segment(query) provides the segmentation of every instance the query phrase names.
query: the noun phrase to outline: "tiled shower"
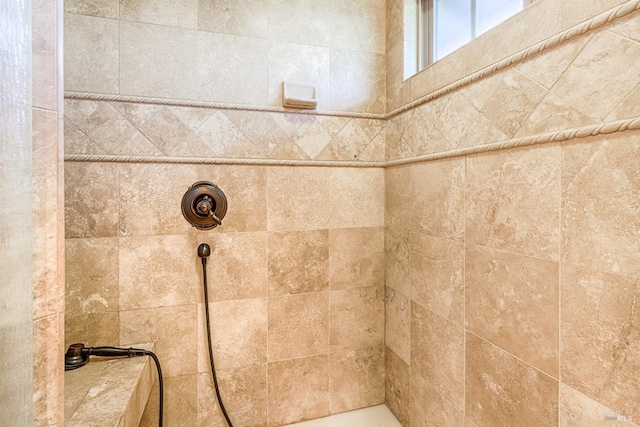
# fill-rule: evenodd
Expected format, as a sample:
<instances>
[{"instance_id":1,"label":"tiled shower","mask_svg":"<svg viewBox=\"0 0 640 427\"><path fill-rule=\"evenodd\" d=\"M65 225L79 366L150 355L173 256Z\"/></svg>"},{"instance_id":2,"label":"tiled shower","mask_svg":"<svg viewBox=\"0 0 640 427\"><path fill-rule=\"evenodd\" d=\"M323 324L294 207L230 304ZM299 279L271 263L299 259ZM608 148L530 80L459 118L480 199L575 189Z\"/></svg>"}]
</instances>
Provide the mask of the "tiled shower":
<instances>
[{"instance_id":1,"label":"tiled shower","mask_svg":"<svg viewBox=\"0 0 640 427\"><path fill-rule=\"evenodd\" d=\"M640 370L637 299L640 273L639 119L640 1L562 2L539 0L514 18L404 82L402 62L409 35L402 31L403 14L413 2L400 0L308 1L180 1L153 8L150 1L67 1L65 5L64 140L66 311L64 341L123 345L156 339L166 378L168 425L223 425L213 401L205 354L201 281L196 246L203 241L213 246L209 267L215 352L227 408L239 425L275 426L385 402L404 426L634 425L640 417ZM215 181L227 194L230 208L222 226L210 232L195 231L183 220L178 203L187 187L200 180ZM285 79L318 84L319 111L310 113L280 110L280 86ZM34 413L60 414L59 402L43 393ZM151 398L141 425L154 425L156 409Z\"/></svg>"},{"instance_id":2,"label":"tiled shower","mask_svg":"<svg viewBox=\"0 0 640 427\"><path fill-rule=\"evenodd\" d=\"M155 339L166 382L166 424L171 425L223 425L214 397L206 352L201 271L195 248L202 242L210 243L209 278L214 350L225 405L235 425L276 426L383 403L385 359L384 340L384 169L380 167L384 159L385 3L378 1L365 3L288 2L194 2L160 9L136 2L123 2L114 9L86 9L86 2L68 2L65 24L66 58L65 91L126 96L180 100L172 105L70 98L65 101L66 155L138 157L128 162L67 161L65 170L67 289L66 341L126 345ZM184 220L179 205L183 194L195 181L214 181L226 193L230 207L221 227L207 232L197 231ZM279 111L282 81L315 82L319 94L318 108L334 114L307 114ZM156 402L151 398L141 424L156 425ZM262 164L254 160L297 161L289 165ZM379 167L360 167L373 162Z\"/></svg>"}]
</instances>

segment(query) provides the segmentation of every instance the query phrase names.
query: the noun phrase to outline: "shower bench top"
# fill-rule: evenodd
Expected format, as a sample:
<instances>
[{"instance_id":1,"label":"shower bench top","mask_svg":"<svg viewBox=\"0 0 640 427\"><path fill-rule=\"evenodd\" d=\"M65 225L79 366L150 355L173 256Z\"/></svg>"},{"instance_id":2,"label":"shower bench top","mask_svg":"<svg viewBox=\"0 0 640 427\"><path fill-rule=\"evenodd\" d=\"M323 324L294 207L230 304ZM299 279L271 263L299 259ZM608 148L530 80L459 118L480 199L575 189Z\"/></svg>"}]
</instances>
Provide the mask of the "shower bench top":
<instances>
[{"instance_id":1,"label":"shower bench top","mask_svg":"<svg viewBox=\"0 0 640 427\"><path fill-rule=\"evenodd\" d=\"M147 357L119 358L109 358L91 357L90 362L81 368L65 372L65 427L134 427L138 426L151 392L152 387L156 377L154 361ZM143 344L129 345L123 347L141 348L153 351L155 346L152 342Z\"/></svg>"}]
</instances>

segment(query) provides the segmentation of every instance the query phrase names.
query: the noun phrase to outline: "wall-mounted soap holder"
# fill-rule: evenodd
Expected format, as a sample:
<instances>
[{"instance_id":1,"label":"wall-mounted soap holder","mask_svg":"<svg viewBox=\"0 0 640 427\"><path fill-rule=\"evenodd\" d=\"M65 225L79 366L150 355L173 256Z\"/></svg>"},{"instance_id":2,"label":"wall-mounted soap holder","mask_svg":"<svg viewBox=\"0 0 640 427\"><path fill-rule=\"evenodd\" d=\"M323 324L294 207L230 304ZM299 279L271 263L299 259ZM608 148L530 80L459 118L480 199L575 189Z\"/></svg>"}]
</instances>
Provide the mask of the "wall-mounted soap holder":
<instances>
[{"instance_id":1,"label":"wall-mounted soap holder","mask_svg":"<svg viewBox=\"0 0 640 427\"><path fill-rule=\"evenodd\" d=\"M314 109L317 105L317 90L315 84L283 82L283 107L306 109Z\"/></svg>"}]
</instances>

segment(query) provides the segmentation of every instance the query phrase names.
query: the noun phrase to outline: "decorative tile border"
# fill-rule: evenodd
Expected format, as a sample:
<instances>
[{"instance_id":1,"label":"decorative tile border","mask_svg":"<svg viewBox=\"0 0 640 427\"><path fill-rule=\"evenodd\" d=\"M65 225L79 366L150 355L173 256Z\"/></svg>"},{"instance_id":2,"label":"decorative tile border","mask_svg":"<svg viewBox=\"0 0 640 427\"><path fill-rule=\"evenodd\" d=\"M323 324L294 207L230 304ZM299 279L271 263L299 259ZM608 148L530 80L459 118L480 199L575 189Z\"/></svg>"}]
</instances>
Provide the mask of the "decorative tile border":
<instances>
[{"instance_id":1,"label":"decorative tile border","mask_svg":"<svg viewBox=\"0 0 640 427\"><path fill-rule=\"evenodd\" d=\"M556 132L551 132L472 147L384 162L368 162L301 160L245 159L181 157L130 156L108 155L65 155L65 161L72 162L104 162L127 163L158 163L191 164L232 165L330 167L365 168L380 168L424 162L514 148L557 142L561 142L627 131L640 130L640 117L622 120L564 130Z\"/></svg>"},{"instance_id":2,"label":"decorative tile border","mask_svg":"<svg viewBox=\"0 0 640 427\"><path fill-rule=\"evenodd\" d=\"M70 154L65 156L66 161L77 162L165 163L235 165L342 167L380 168L476 154L486 152L553 142L558 142L593 136L640 129L640 117L577 127L555 132L548 132L481 145L387 161L313 160L287 159L269 159L261 158L249 159L216 157L212 158L164 156L100 155ZM199 101L75 92L65 92L65 98L79 100L104 101L115 101L128 103L192 107L308 115L342 117L361 119L387 120L407 111L482 79L498 71L523 61L591 31L640 10L640 0L631 0L625 3L506 58L494 64L420 98L389 113L379 114L352 112L339 112L291 109L272 106L256 106Z\"/></svg>"},{"instance_id":3,"label":"decorative tile border","mask_svg":"<svg viewBox=\"0 0 640 427\"><path fill-rule=\"evenodd\" d=\"M244 104L236 104L216 102L147 97L143 96L136 96L83 92L77 92L65 91L64 95L65 99L116 102L189 107L234 110L266 112L288 113L312 115L355 118L384 120L388 114L382 114L361 112L327 111L287 108L275 106L256 106Z\"/></svg>"},{"instance_id":4,"label":"decorative tile border","mask_svg":"<svg viewBox=\"0 0 640 427\"><path fill-rule=\"evenodd\" d=\"M325 116L201 108L70 99L65 101L65 154L89 155L149 156L187 158L296 160L303 161L385 162L385 120Z\"/></svg>"},{"instance_id":5,"label":"decorative tile border","mask_svg":"<svg viewBox=\"0 0 640 427\"><path fill-rule=\"evenodd\" d=\"M550 132L483 145L437 153L396 160L385 162L385 167L409 164L463 156L501 150L535 145L556 142L564 142L572 140L627 131L640 130L640 117L630 119L622 120L593 125L586 126L554 132Z\"/></svg>"},{"instance_id":6,"label":"decorative tile border","mask_svg":"<svg viewBox=\"0 0 640 427\"><path fill-rule=\"evenodd\" d=\"M318 167L372 168L385 168L385 162L349 161L298 160L258 159L205 158L195 157L134 156L120 155L85 155L73 154L71 155L65 155L65 161L70 162L93 162L116 163L151 163L174 164L193 164L216 165L239 165L262 166L295 166Z\"/></svg>"}]
</instances>

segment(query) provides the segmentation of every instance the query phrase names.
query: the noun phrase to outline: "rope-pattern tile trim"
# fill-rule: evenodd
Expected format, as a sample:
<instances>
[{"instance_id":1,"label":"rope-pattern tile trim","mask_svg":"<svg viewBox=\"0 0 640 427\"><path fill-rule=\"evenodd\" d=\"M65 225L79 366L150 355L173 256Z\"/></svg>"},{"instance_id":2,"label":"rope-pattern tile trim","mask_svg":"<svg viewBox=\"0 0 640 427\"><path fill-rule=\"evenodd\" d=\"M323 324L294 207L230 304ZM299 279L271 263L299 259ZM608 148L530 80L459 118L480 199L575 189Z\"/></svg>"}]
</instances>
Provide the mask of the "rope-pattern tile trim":
<instances>
[{"instance_id":1,"label":"rope-pattern tile trim","mask_svg":"<svg viewBox=\"0 0 640 427\"><path fill-rule=\"evenodd\" d=\"M93 101L118 102L159 105L189 107L249 111L312 115L323 116L344 117L360 119L369 119L384 120L387 114L381 114L361 112L327 111L323 111L299 109L287 108L275 106L254 106L250 105L203 101L137 96L83 92L77 92L65 91L64 94L65 99L88 100Z\"/></svg>"},{"instance_id":2,"label":"rope-pattern tile trim","mask_svg":"<svg viewBox=\"0 0 640 427\"><path fill-rule=\"evenodd\" d=\"M275 166L296 166L319 167L371 168L385 168L385 162L365 161L293 160L265 159L242 159L220 158L180 157L142 156L112 155L95 155L72 154L64 156L64 160L68 162L94 162L117 163L144 163L167 164L222 165Z\"/></svg>"},{"instance_id":3,"label":"rope-pattern tile trim","mask_svg":"<svg viewBox=\"0 0 640 427\"><path fill-rule=\"evenodd\" d=\"M195 164L270 166L344 167L353 168L382 168L477 154L488 152L555 142L563 142L571 140L635 130L640 130L640 117L622 120L547 133L472 147L459 149L384 162L362 161L287 160L265 159L237 159L215 158L183 157L131 156L121 155L93 155L75 154L65 155L65 161L74 162L100 162L135 163Z\"/></svg>"},{"instance_id":4,"label":"rope-pattern tile trim","mask_svg":"<svg viewBox=\"0 0 640 427\"><path fill-rule=\"evenodd\" d=\"M640 9L640 0L631 0L619 6L602 13L589 20L574 26L562 32L548 38L526 49L520 51L494 64L484 68L450 84L444 87L419 98L386 114L384 118L388 119L440 97L479 80L489 75L530 58L540 53L553 48L561 44L630 14Z\"/></svg>"},{"instance_id":5,"label":"rope-pattern tile trim","mask_svg":"<svg viewBox=\"0 0 640 427\"><path fill-rule=\"evenodd\" d=\"M386 162L385 167L397 166L463 156L478 154L488 152L535 145L556 142L563 142L575 139L586 138L599 135L603 135L640 129L640 117L630 119L622 120L596 125L592 125L555 132L551 132L515 139L508 140L490 144L418 156L406 159L400 159Z\"/></svg>"},{"instance_id":6,"label":"rope-pattern tile trim","mask_svg":"<svg viewBox=\"0 0 640 427\"><path fill-rule=\"evenodd\" d=\"M255 106L239 104L147 97L97 93L64 91L65 99L74 99L98 101L108 101L176 106L270 112L288 113L368 119L386 120L468 85L505 68L523 61L543 52L628 15L640 9L640 0L631 0L600 14L591 19L548 38L526 49L520 51L494 64L484 68L450 84L415 100L390 112L382 114L358 112L324 111L293 109L274 106Z\"/></svg>"}]
</instances>

